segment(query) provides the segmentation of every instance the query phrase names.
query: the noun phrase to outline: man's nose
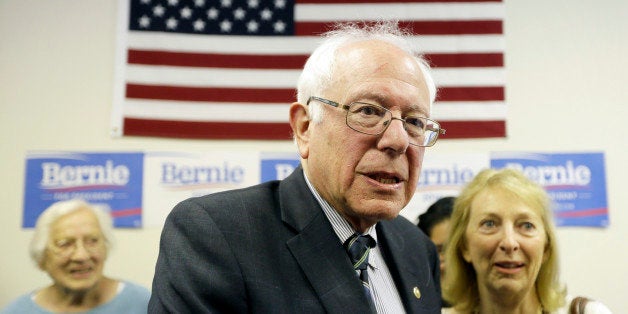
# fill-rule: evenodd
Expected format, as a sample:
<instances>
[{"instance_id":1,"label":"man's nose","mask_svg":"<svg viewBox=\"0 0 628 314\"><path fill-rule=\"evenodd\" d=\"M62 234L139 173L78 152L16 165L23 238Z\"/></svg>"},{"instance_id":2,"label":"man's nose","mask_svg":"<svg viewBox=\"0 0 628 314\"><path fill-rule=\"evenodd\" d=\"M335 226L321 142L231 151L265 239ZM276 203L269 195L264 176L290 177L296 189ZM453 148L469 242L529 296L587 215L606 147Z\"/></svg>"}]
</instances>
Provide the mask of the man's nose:
<instances>
[{"instance_id":1,"label":"man's nose","mask_svg":"<svg viewBox=\"0 0 628 314\"><path fill-rule=\"evenodd\" d=\"M405 128L405 121L402 119L393 117L388 123L385 130L381 136L378 145L381 149L391 149L401 154L405 153L409 145L409 136ZM400 123L393 123L396 119Z\"/></svg>"}]
</instances>

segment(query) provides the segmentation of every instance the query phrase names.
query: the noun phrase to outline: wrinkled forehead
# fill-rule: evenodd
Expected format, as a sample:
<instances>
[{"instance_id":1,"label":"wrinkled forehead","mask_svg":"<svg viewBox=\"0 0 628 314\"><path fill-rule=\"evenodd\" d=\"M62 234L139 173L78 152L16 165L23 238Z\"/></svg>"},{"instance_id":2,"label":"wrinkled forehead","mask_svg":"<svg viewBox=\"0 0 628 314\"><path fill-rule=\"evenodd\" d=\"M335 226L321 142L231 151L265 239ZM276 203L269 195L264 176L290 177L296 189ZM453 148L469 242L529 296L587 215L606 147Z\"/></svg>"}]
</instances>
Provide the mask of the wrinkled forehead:
<instances>
[{"instance_id":1,"label":"wrinkled forehead","mask_svg":"<svg viewBox=\"0 0 628 314\"><path fill-rule=\"evenodd\" d=\"M379 40L366 40L347 44L338 48L335 56L334 71L345 73L352 76L384 76L400 78L413 85L419 85L424 84L424 78L418 60L413 56L393 44Z\"/></svg>"},{"instance_id":2,"label":"wrinkled forehead","mask_svg":"<svg viewBox=\"0 0 628 314\"><path fill-rule=\"evenodd\" d=\"M60 217L53 222L50 227L50 232L51 236L68 236L81 233L101 233L101 230L99 222L95 214L90 209L79 209L69 213Z\"/></svg>"},{"instance_id":3,"label":"wrinkled forehead","mask_svg":"<svg viewBox=\"0 0 628 314\"><path fill-rule=\"evenodd\" d=\"M333 83L329 88L339 93L355 95L374 99L385 105L389 96L397 93L409 95L408 105L416 106L416 109L429 110L429 91L419 64L416 58L399 48L389 43L378 40L370 40L351 43L339 48L336 54L332 72Z\"/></svg>"}]
</instances>

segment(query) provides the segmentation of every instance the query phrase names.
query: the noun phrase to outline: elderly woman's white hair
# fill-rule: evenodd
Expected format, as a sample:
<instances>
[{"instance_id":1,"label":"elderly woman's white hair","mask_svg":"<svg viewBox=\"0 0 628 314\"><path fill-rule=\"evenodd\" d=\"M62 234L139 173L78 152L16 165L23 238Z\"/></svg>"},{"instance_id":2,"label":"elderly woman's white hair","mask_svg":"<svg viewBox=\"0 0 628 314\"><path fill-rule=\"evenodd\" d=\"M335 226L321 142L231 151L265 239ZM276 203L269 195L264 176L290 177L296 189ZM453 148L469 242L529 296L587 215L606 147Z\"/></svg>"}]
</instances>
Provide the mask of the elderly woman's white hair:
<instances>
[{"instance_id":1,"label":"elderly woman's white hair","mask_svg":"<svg viewBox=\"0 0 628 314\"><path fill-rule=\"evenodd\" d=\"M435 101L437 90L430 72L430 66L416 46L411 41L410 34L399 28L397 21L381 21L367 26L356 23L348 23L338 24L334 30L323 34L324 39L322 44L315 50L307 60L297 84L297 101L305 105L309 98L321 93L333 83L335 58L336 51L343 46L356 42L372 40L378 40L389 43L401 49L414 57L419 65L425 80L429 92L430 106ZM310 105L309 115L313 122L319 122L322 118L321 104L313 101Z\"/></svg>"},{"instance_id":2,"label":"elderly woman's white hair","mask_svg":"<svg viewBox=\"0 0 628 314\"><path fill-rule=\"evenodd\" d=\"M76 211L84 209L92 211L97 219L106 244L107 250L111 249L114 241L113 234L113 225L111 216L107 207L99 205L91 204L79 199L71 199L73 200L61 201L54 203L41 213L36 223L34 234L29 247L29 252L32 260L41 268L48 242L49 242L51 225L61 218Z\"/></svg>"}]
</instances>

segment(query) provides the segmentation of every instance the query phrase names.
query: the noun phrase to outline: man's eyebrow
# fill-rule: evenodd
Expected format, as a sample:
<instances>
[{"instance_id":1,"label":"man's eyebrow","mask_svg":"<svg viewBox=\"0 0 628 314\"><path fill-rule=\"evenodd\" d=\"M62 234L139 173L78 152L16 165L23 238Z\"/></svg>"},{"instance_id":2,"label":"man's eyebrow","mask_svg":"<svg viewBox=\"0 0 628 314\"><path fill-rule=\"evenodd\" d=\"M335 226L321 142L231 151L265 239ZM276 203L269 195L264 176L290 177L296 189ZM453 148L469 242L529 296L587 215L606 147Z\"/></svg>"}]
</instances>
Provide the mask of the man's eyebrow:
<instances>
[{"instance_id":1,"label":"man's eyebrow","mask_svg":"<svg viewBox=\"0 0 628 314\"><path fill-rule=\"evenodd\" d=\"M355 96L354 99L366 99L374 101L381 105L388 103L387 99L390 98L385 94L372 91L363 91Z\"/></svg>"},{"instance_id":2,"label":"man's eyebrow","mask_svg":"<svg viewBox=\"0 0 628 314\"><path fill-rule=\"evenodd\" d=\"M367 90L360 93L353 97L354 100L365 99L370 100L376 102L376 103L385 107L389 107L389 102L390 96L386 95L385 93L381 93L376 91L371 91ZM427 117L428 115L426 110L417 102L412 104L407 108L406 112L419 112L423 115Z\"/></svg>"}]
</instances>

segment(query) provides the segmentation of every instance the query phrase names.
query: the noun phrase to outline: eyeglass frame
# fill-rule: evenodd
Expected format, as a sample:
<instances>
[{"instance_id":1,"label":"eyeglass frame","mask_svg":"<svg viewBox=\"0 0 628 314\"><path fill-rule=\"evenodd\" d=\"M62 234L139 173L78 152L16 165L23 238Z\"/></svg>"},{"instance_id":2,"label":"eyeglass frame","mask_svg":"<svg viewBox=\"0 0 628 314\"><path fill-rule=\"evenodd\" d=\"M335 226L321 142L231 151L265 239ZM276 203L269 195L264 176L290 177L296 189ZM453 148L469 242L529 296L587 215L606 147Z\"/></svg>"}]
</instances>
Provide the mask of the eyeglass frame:
<instances>
[{"instance_id":1,"label":"eyeglass frame","mask_svg":"<svg viewBox=\"0 0 628 314\"><path fill-rule=\"evenodd\" d=\"M54 240L49 244L47 248L55 255L61 258L68 258L74 255L78 249L79 245L86 251L91 255L100 253L98 251L102 249L106 250L107 246L106 244L106 240L101 234L96 236L88 236L84 238L65 238Z\"/></svg>"},{"instance_id":2,"label":"eyeglass frame","mask_svg":"<svg viewBox=\"0 0 628 314\"><path fill-rule=\"evenodd\" d=\"M345 110L347 113L345 117L345 122L348 127L353 130L360 133L370 135L379 135L384 133L388 128L393 120L397 120L401 121L407 133L407 121L403 118L397 118L393 116L390 110L382 106L364 102L353 102L348 105L343 105L337 102L332 101L327 99L315 96L310 96L307 101L306 105L309 106L309 103L313 100L341 109ZM371 133L367 133L362 131L357 130L350 125L348 121L349 109L354 103L359 103L381 108L390 114L390 120L386 123L384 128L380 132L375 134ZM446 129L441 128L440 123L434 120L424 117L419 117L433 123L438 126L438 131L428 130L436 134L433 141L428 145L412 144L414 143L409 142L409 144L418 147L432 147L437 142L439 135L443 135L446 133Z\"/></svg>"}]
</instances>

